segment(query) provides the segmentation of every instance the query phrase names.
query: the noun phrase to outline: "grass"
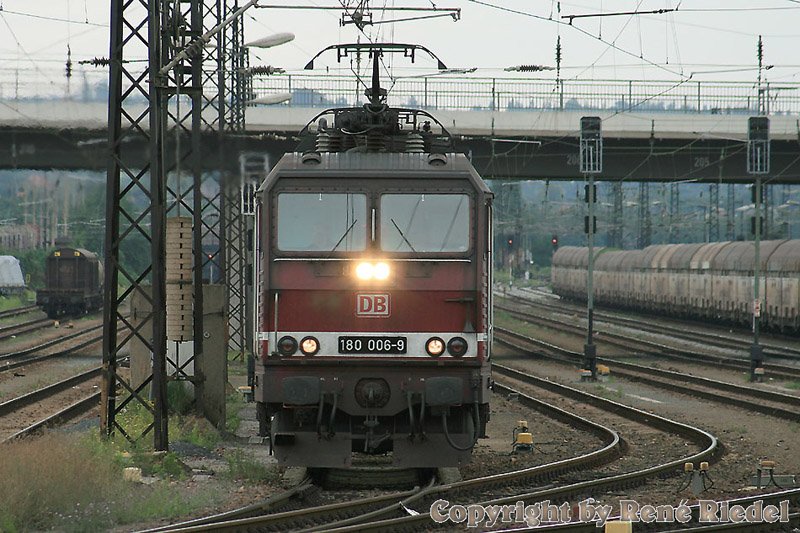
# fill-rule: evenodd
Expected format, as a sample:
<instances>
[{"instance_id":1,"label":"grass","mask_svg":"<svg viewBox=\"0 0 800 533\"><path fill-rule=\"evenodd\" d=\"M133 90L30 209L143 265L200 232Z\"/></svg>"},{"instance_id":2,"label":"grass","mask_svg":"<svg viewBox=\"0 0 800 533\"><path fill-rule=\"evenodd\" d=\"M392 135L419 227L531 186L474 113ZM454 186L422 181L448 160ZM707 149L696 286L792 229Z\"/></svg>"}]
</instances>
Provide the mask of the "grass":
<instances>
[{"instance_id":1,"label":"grass","mask_svg":"<svg viewBox=\"0 0 800 533\"><path fill-rule=\"evenodd\" d=\"M215 505L229 495L230 491L209 485L184 484L190 473L175 453L152 453L152 429L133 446L119 431L107 439L94 430L83 434L52 433L0 445L0 532L52 530L72 532L97 531L159 519L174 520ZM280 471L276 465L265 465L242 449L231 447L222 452L228 469L220 473L226 488L230 482L273 483L280 479ZM224 437L208 420L194 414L171 414L169 420L170 442L183 441L211 450L218 448ZM146 407L134 401L117 415L117 420L133 438L140 437L152 422L152 415ZM226 428L233 431L239 423L238 413L245 404L239 393L228 396ZM185 410L191 407L191 400L177 382L167 387L171 405L181 405ZM123 469L130 466L141 467L143 475L157 478L153 484L145 484L124 481Z\"/></svg>"},{"instance_id":2,"label":"grass","mask_svg":"<svg viewBox=\"0 0 800 533\"><path fill-rule=\"evenodd\" d=\"M625 394L622 387L613 388L602 384L595 384L594 393L599 396L603 397L607 399L614 399L619 400L623 398Z\"/></svg>"},{"instance_id":3,"label":"grass","mask_svg":"<svg viewBox=\"0 0 800 533\"><path fill-rule=\"evenodd\" d=\"M4 311L30 305L35 299L35 293L32 291L26 290L22 295L0 296L0 311Z\"/></svg>"},{"instance_id":4,"label":"grass","mask_svg":"<svg viewBox=\"0 0 800 533\"><path fill-rule=\"evenodd\" d=\"M177 421L171 421L170 433L172 440L188 442L195 445L208 449L212 449L218 445L222 440L222 436L218 430L206 419L198 416L186 416Z\"/></svg>"},{"instance_id":5,"label":"grass","mask_svg":"<svg viewBox=\"0 0 800 533\"><path fill-rule=\"evenodd\" d=\"M149 485L135 484L122 480L122 469L130 463L140 459L134 453L127 459L119 453L112 441L102 440L95 432L88 435L53 433L0 445L0 530L9 532L50 529L65 531L97 531L119 525L157 518L173 518L207 505L211 499L211 494L200 492L188 497L175 489L165 480ZM162 470L173 470L177 460L167 455L159 460Z\"/></svg>"},{"instance_id":6,"label":"grass","mask_svg":"<svg viewBox=\"0 0 800 533\"><path fill-rule=\"evenodd\" d=\"M240 422L239 412L244 407L244 400L238 392L229 395L226 404L226 430L231 431L235 431Z\"/></svg>"},{"instance_id":7,"label":"grass","mask_svg":"<svg viewBox=\"0 0 800 533\"><path fill-rule=\"evenodd\" d=\"M229 375L243 376L247 375L247 361L250 356L249 352L245 353L244 355L237 351L229 351L228 356L228 369Z\"/></svg>"},{"instance_id":8,"label":"grass","mask_svg":"<svg viewBox=\"0 0 800 533\"><path fill-rule=\"evenodd\" d=\"M792 381L785 384L785 387L791 389L796 390L800 390L800 381Z\"/></svg>"},{"instance_id":9,"label":"grass","mask_svg":"<svg viewBox=\"0 0 800 533\"><path fill-rule=\"evenodd\" d=\"M253 482L275 482L279 480L281 475L276 465L266 465L253 458L241 449L234 449L226 453L225 459L228 464L227 478Z\"/></svg>"}]
</instances>

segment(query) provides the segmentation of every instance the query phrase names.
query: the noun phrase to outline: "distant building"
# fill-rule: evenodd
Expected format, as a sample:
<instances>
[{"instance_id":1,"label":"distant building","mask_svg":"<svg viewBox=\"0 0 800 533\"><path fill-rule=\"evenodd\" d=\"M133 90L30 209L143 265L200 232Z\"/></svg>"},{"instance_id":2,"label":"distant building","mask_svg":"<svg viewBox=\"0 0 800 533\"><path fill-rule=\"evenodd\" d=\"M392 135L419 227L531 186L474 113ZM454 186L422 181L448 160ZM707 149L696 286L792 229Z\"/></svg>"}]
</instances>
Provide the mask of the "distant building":
<instances>
[{"instance_id":1,"label":"distant building","mask_svg":"<svg viewBox=\"0 0 800 533\"><path fill-rule=\"evenodd\" d=\"M23 225L0 225L0 249L9 250L27 250L35 248L40 245L40 231L38 225L28 224Z\"/></svg>"}]
</instances>

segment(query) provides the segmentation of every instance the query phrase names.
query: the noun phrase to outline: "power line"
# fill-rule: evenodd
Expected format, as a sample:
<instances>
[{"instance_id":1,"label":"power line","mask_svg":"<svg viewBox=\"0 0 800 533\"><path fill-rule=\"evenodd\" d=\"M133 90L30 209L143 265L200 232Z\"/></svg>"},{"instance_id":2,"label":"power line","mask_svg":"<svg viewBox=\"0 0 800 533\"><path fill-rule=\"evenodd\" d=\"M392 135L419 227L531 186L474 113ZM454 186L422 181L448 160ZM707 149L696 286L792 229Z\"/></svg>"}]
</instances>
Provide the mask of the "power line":
<instances>
[{"instance_id":1,"label":"power line","mask_svg":"<svg viewBox=\"0 0 800 533\"><path fill-rule=\"evenodd\" d=\"M5 9L1 9L3 13L32 18L52 21L63 22L69 24L87 25L101 27L108 27L108 24L97 23L86 21L79 21L61 18L57 17L53 17L9 10Z\"/></svg>"},{"instance_id":2,"label":"power line","mask_svg":"<svg viewBox=\"0 0 800 533\"><path fill-rule=\"evenodd\" d=\"M800 6L796 7L781 7L773 6L771 7L761 7L739 8L696 8L676 9L677 12L709 12L713 13L720 12L742 12L765 11L777 11L796 10L800 9Z\"/></svg>"},{"instance_id":3,"label":"power line","mask_svg":"<svg viewBox=\"0 0 800 533\"><path fill-rule=\"evenodd\" d=\"M596 63L600 61L601 58L612 48L607 47L592 63L578 73L575 77L576 79L582 75L587 70L593 68ZM627 20L617 34L615 38L610 42L614 43L617 41L633 18L631 15ZM643 0L639 0L637 4L636 9L638 10L639 6L642 4ZM640 58L643 57L643 53L640 52ZM566 18L563 15L562 18ZM573 22L570 20L570 24Z\"/></svg>"},{"instance_id":4,"label":"power line","mask_svg":"<svg viewBox=\"0 0 800 533\"><path fill-rule=\"evenodd\" d=\"M517 10L493 4L479 0L466 0L473 3L495 9L520 15L565 26L572 28L625 54L638 59L660 69L682 78L688 79L682 73L665 67L655 62L635 54L618 46L611 42L607 41L600 37L596 36L581 28L559 20L555 20L551 19L531 13Z\"/></svg>"}]
</instances>

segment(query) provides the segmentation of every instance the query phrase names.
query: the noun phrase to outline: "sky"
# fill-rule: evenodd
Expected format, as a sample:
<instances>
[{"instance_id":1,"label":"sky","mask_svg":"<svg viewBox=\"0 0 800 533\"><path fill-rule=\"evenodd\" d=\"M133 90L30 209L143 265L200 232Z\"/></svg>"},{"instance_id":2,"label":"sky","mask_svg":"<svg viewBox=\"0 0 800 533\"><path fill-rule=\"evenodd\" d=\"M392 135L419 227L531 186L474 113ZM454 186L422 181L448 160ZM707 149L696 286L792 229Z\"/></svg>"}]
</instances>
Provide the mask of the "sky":
<instances>
[{"instance_id":1,"label":"sky","mask_svg":"<svg viewBox=\"0 0 800 533\"><path fill-rule=\"evenodd\" d=\"M367 39L421 44L432 50L451 68L477 68L475 75L554 78L556 73L516 74L502 71L506 67L523 64L555 66L555 44L560 35L562 48L562 79L725 80L755 82L758 75L756 51L759 34L764 39L764 64L773 67L763 73L769 81L800 81L800 60L794 52L800 47L800 0L579 0L558 2L547 0L387 0L370 2L376 20L405 17L410 14L378 10L383 6L461 8L461 19L456 22L448 17L370 26L361 33L354 25L340 26L341 10L297 10L277 8L250 9L244 17L246 42L278 32L293 32L295 41L269 50L251 50L251 65L271 64L295 73L324 46ZM95 78L105 76L105 70L77 65L77 61L108 55L110 0L0 0L0 80L3 95L20 79L36 78L37 83L61 84L69 45L75 71ZM294 1L260 0L259 5L353 6L357 0L300 0ZM560 16L678 9L664 13L577 18L571 24ZM407 60L396 58L387 61L395 76L414 75ZM335 54L330 53L317 61L318 68L351 68L347 63L337 64ZM433 70L435 64L420 57L415 66ZM144 51L132 51L131 59L144 58Z\"/></svg>"}]
</instances>

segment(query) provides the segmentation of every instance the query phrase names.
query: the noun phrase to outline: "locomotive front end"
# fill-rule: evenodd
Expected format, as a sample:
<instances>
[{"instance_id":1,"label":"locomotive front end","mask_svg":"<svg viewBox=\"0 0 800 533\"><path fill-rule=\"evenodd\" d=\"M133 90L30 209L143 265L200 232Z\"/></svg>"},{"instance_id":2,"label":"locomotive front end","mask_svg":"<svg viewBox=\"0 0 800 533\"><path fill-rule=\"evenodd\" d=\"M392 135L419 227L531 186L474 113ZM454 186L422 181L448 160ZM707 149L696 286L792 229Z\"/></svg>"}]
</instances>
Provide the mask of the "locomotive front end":
<instances>
[{"instance_id":1,"label":"locomotive front end","mask_svg":"<svg viewBox=\"0 0 800 533\"><path fill-rule=\"evenodd\" d=\"M255 378L255 395L262 434L267 435L281 464L317 467L350 466L354 452L392 453L393 465L407 467L457 466L468 461L474 442L485 433L490 392L490 247L491 193L463 155L414 153L347 153L287 154L274 168L260 190L259 350Z\"/></svg>"}]
</instances>

